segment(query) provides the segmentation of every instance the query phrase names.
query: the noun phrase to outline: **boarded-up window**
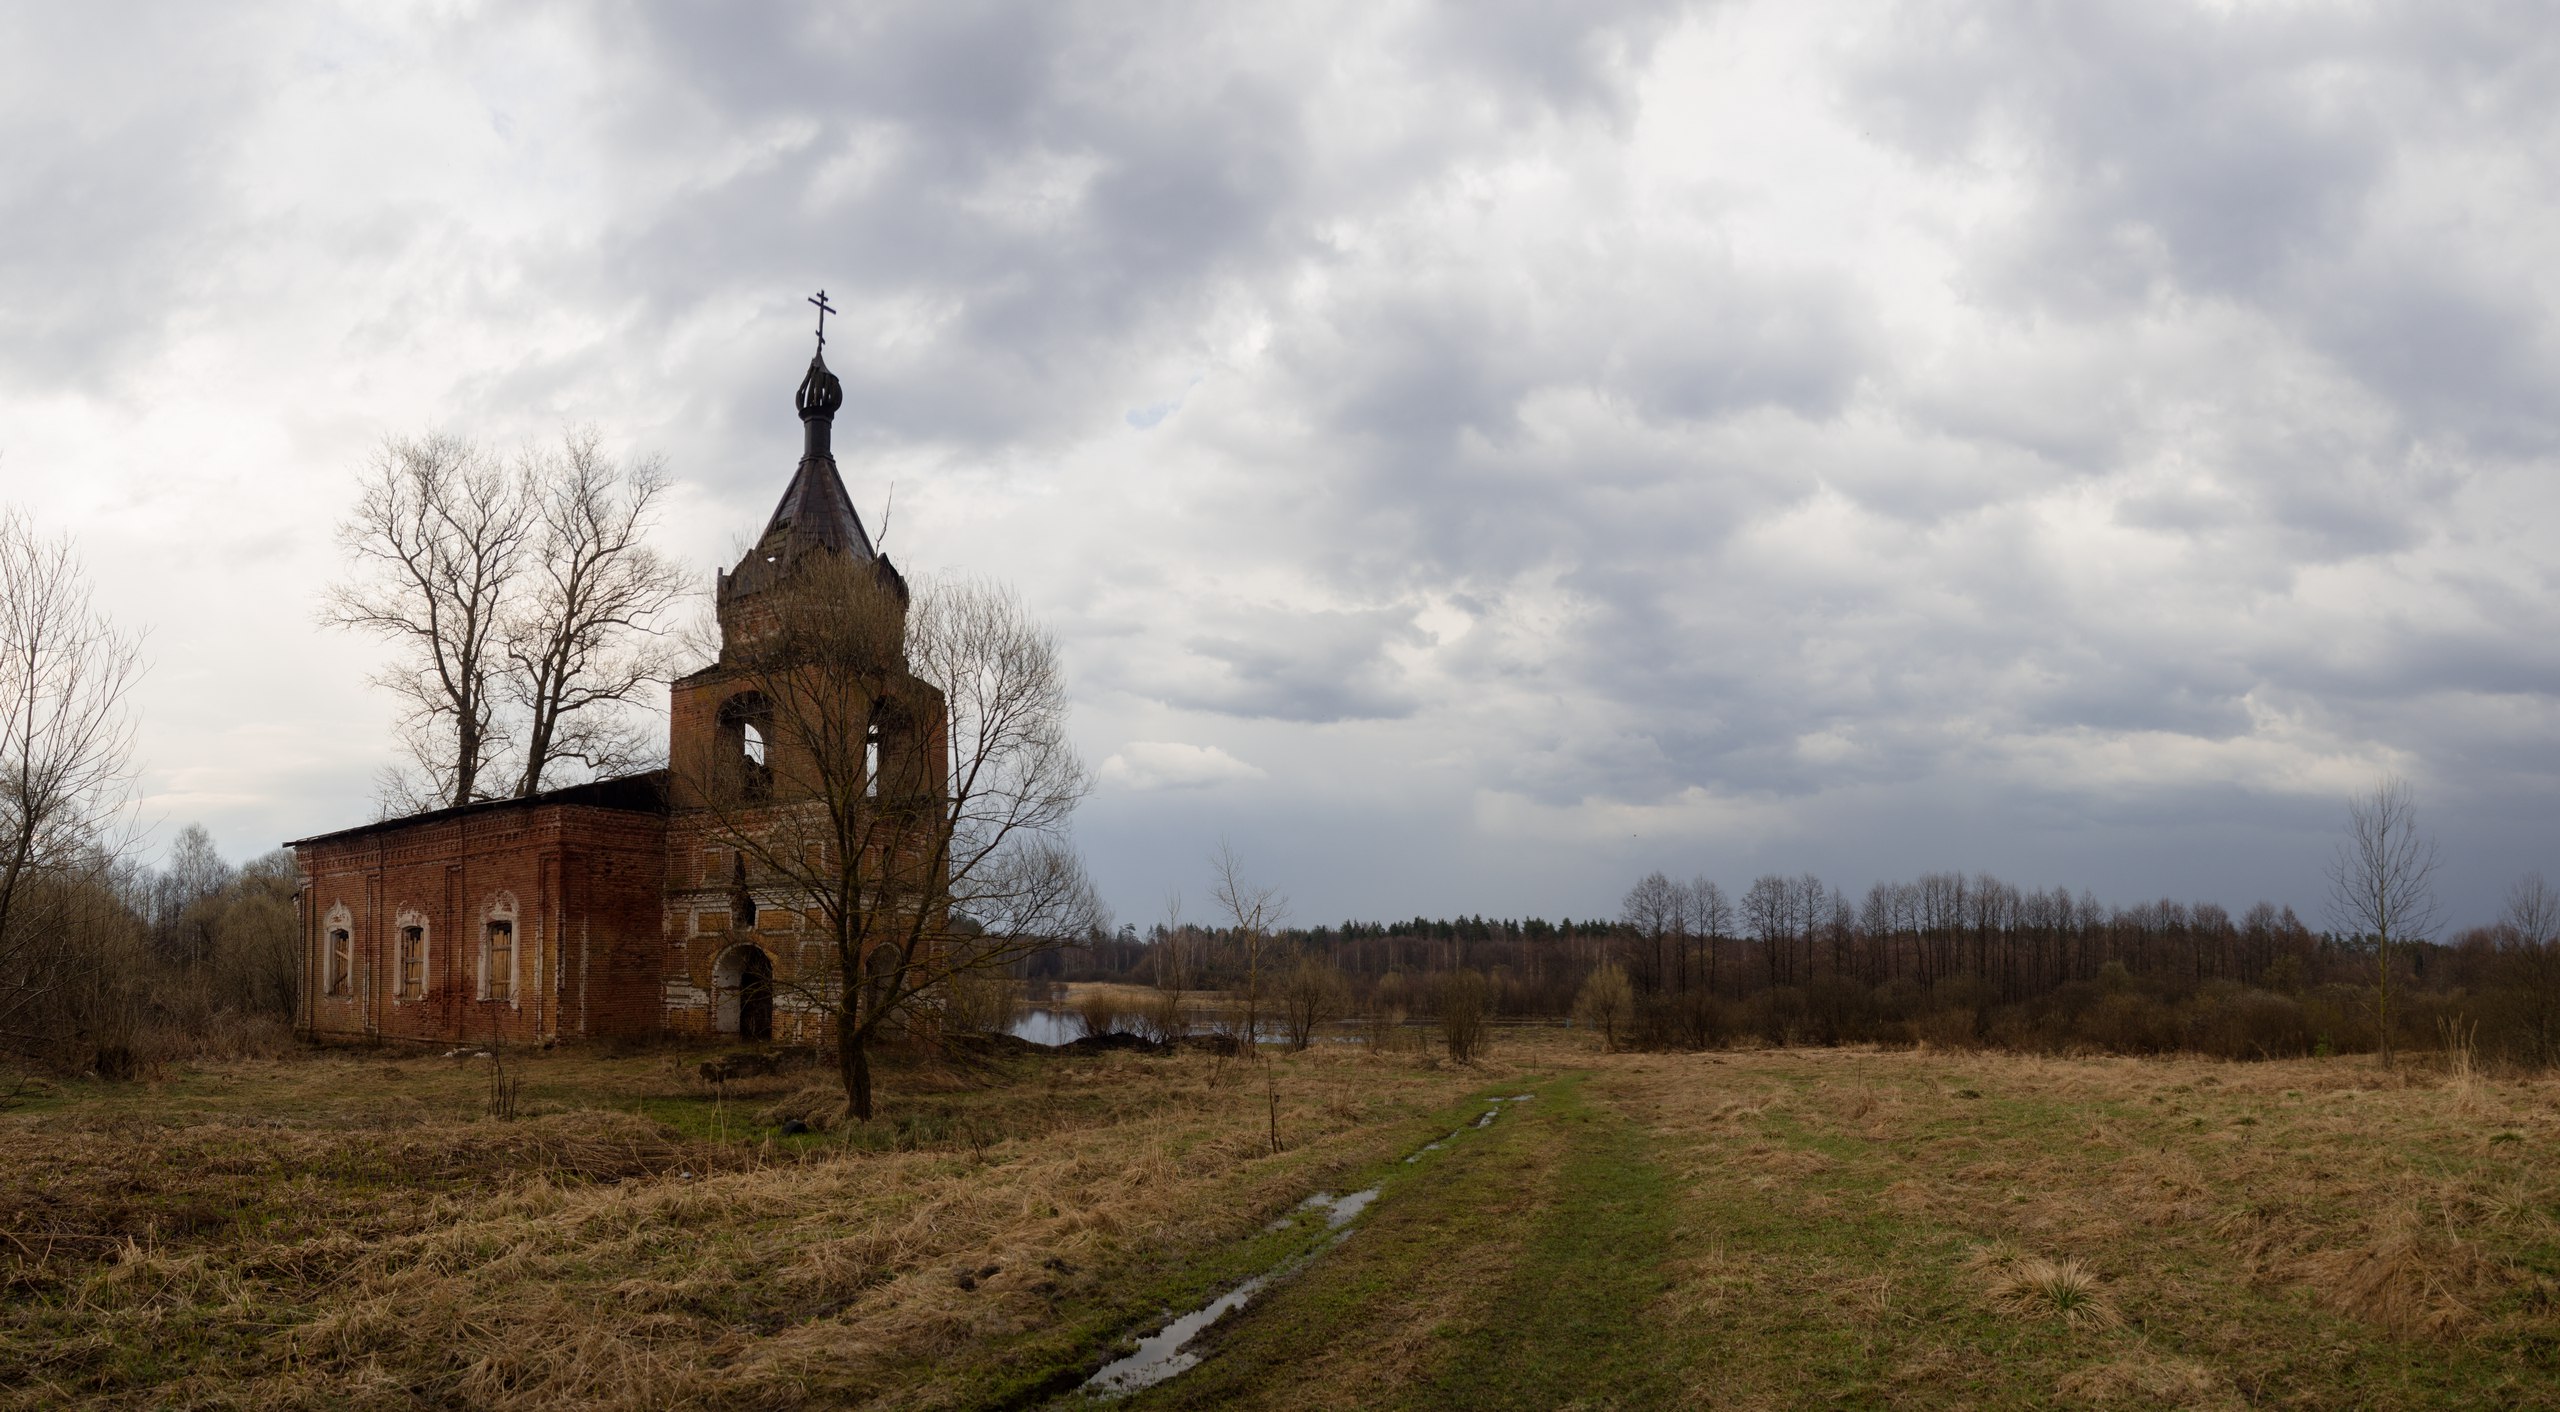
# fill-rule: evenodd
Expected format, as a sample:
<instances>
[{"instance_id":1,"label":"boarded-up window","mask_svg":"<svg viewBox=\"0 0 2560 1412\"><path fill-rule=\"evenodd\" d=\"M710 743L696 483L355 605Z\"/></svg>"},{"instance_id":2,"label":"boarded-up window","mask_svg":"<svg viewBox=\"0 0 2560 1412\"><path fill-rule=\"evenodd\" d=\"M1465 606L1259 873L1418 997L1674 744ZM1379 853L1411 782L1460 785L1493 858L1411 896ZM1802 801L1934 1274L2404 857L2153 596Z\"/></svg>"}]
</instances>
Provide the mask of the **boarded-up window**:
<instances>
[{"instance_id":1,"label":"boarded-up window","mask_svg":"<svg viewBox=\"0 0 2560 1412\"><path fill-rule=\"evenodd\" d=\"M483 955L483 998L498 1002L513 1001L515 974L515 941L512 921L497 920L489 922Z\"/></svg>"},{"instance_id":2,"label":"boarded-up window","mask_svg":"<svg viewBox=\"0 0 2560 1412\"><path fill-rule=\"evenodd\" d=\"M400 929L399 941L397 986L400 994L413 997L422 994L425 959L425 932L422 925L408 925Z\"/></svg>"},{"instance_id":3,"label":"boarded-up window","mask_svg":"<svg viewBox=\"0 0 2560 1412\"><path fill-rule=\"evenodd\" d=\"M352 936L348 928L334 928L328 932L328 948L326 960L326 993L333 995L348 995L351 991L352 959Z\"/></svg>"}]
</instances>

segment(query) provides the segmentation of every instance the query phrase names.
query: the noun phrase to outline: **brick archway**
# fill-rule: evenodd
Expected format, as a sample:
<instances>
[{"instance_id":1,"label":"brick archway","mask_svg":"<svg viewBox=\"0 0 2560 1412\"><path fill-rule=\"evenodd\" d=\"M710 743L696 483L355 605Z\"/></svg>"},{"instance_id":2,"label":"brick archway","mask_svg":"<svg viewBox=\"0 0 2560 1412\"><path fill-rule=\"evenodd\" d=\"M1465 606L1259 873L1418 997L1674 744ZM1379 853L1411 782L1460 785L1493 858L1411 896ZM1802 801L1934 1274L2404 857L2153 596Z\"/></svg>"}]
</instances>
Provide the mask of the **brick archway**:
<instances>
[{"instance_id":1,"label":"brick archway","mask_svg":"<svg viewBox=\"0 0 2560 1412\"><path fill-rule=\"evenodd\" d=\"M726 949L715 961L713 972L715 1031L750 1041L770 1040L773 1026L773 970L771 957L759 946L743 942Z\"/></svg>"}]
</instances>

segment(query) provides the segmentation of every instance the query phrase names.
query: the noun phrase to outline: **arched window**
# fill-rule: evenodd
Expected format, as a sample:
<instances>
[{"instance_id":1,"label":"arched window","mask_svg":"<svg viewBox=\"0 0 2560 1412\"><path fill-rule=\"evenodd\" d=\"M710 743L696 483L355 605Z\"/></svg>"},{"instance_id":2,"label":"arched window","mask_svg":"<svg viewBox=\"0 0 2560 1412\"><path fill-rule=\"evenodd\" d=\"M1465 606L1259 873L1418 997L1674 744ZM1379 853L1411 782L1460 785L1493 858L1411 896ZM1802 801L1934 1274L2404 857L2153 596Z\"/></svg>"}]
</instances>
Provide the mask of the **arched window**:
<instances>
[{"instance_id":1,"label":"arched window","mask_svg":"<svg viewBox=\"0 0 2560 1412\"><path fill-rule=\"evenodd\" d=\"M428 971L428 931L426 917L413 910L400 913L397 926L394 983L395 997L402 999L417 999L425 994Z\"/></svg>"},{"instance_id":2,"label":"arched window","mask_svg":"<svg viewBox=\"0 0 2560 1412\"><path fill-rule=\"evenodd\" d=\"M492 903L483 921L479 952L479 997L482 1001L515 1004L518 994L518 944L514 898L502 892Z\"/></svg>"},{"instance_id":3,"label":"arched window","mask_svg":"<svg viewBox=\"0 0 2560 1412\"><path fill-rule=\"evenodd\" d=\"M718 751L742 795L749 799L763 799L771 793L773 768L770 757L771 707L760 694L749 692L729 699L722 705L718 714Z\"/></svg>"},{"instance_id":4,"label":"arched window","mask_svg":"<svg viewBox=\"0 0 2560 1412\"><path fill-rule=\"evenodd\" d=\"M322 959L322 993L333 996L352 995L352 985L354 953L351 915L343 903L332 907L325 919L324 945Z\"/></svg>"}]
</instances>

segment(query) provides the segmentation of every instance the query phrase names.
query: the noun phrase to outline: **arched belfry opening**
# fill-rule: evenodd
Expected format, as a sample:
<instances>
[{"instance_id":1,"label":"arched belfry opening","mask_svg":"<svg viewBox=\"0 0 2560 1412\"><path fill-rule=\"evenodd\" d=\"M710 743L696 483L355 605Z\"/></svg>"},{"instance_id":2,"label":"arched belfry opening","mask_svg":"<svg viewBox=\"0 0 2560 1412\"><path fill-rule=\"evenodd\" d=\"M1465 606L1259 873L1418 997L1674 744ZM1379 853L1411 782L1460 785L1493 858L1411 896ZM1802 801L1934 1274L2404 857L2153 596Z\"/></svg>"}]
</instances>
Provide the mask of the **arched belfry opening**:
<instances>
[{"instance_id":1,"label":"arched belfry opening","mask_svg":"<svg viewBox=\"0 0 2560 1412\"><path fill-rule=\"evenodd\" d=\"M723 952L714 966L716 1031L747 1041L768 1041L773 1033L774 983L772 959L759 945L740 943Z\"/></svg>"},{"instance_id":2,"label":"arched belfry opening","mask_svg":"<svg viewBox=\"0 0 2560 1412\"><path fill-rule=\"evenodd\" d=\"M742 799L754 800L769 798L772 792L774 767L771 756L773 712L769 702L759 693L750 691L731 697L721 705L718 715L718 736L715 748Z\"/></svg>"}]
</instances>

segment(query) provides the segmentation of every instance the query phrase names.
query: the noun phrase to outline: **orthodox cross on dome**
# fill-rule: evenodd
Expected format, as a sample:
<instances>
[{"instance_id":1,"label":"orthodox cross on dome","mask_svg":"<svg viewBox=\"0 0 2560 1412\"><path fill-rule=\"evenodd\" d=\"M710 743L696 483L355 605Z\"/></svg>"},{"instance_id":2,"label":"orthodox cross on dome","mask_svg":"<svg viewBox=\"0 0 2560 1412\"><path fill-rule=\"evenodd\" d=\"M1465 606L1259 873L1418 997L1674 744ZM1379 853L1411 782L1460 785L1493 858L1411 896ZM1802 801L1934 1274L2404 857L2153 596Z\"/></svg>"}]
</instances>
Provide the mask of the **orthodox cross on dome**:
<instances>
[{"instance_id":1,"label":"orthodox cross on dome","mask_svg":"<svg viewBox=\"0 0 2560 1412\"><path fill-rule=\"evenodd\" d=\"M825 341L824 328L824 320L828 313L836 312L828 302L826 293L822 288L815 296L805 300L818 308L817 342L822 349Z\"/></svg>"}]
</instances>

